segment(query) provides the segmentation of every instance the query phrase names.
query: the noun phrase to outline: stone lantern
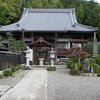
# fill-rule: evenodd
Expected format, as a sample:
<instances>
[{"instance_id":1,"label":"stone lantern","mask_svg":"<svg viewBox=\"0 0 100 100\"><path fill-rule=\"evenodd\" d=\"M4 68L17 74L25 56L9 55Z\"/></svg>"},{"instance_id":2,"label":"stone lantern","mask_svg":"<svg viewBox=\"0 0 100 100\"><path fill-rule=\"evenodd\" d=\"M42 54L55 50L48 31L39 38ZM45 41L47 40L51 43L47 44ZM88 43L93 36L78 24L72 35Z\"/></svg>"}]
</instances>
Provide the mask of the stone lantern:
<instances>
[{"instance_id":1,"label":"stone lantern","mask_svg":"<svg viewBox=\"0 0 100 100\"><path fill-rule=\"evenodd\" d=\"M31 49L27 46L27 50L25 51L26 55L25 58L26 56L26 66L29 67L30 67L30 62L34 61L33 60L33 50Z\"/></svg>"},{"instance_id":2,"label":"stone lantern","mask_svg":"<svg viewBox=\"0 0 100 100\"><path fill-rule=\"evenodd\" d=\"M53 50L53 46L49 52L50 63L52 65L50 66L54 66L55 52L54 49Z\"/></svg>"}]
</instances>

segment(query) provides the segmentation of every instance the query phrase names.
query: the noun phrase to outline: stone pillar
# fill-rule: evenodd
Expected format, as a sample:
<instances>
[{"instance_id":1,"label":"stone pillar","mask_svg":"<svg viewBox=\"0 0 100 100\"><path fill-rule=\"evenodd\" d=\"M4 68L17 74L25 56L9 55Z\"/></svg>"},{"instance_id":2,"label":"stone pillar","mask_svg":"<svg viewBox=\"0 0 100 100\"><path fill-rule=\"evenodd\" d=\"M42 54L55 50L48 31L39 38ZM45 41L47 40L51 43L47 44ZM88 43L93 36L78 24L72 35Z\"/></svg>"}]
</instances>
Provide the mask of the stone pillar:
<instances>
[{"instance_id":1,"label":"stone pillar","mask_svg":"<svg viewBox=\"0 0 100 100\"><path fill-rule=\"evenodd\" d=\"M94 36L93 43L93 56L96 57L94 56L98 55L98 44L96 36L96 32L94 32Z\"/></svg>"}]
</instances>

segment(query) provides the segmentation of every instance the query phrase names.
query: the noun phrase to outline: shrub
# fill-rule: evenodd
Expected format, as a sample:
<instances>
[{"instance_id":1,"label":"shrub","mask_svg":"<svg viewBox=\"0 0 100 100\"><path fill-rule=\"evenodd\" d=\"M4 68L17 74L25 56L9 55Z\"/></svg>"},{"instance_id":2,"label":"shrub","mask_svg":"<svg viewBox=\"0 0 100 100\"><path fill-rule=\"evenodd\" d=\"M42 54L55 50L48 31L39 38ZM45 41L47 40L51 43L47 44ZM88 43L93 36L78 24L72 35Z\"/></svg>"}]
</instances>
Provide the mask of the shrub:
<instances>
[{"instance_id":1,"label":"shrub","mask_svg":"<svg viewBox=\"0 0 100 100\"><path fill-rule=\"evenodd\" d=\"M78 57L73 57L75 58L70 58L69 61L78 62Z\"/></svg>"},{"instance_id":2,"label":"shrub","mask_svg":"<svg viewBox=\"0 0 100 100\"><path fill-rule=\"evenodd\" d=\"M74 62L70 60L68 60L66 65L68 69L69 67L70 69L71 64L75 63Z\"/></svg>"},{"instance_id":3,"label":"shrub","mask_svg":"<svg viewBox=\"0 0 100 100\"><path fill-rule=\"evenodd\" d=\"M70 69L75 69L76 65L77 67L77 69L81 71L82 69L82 64L80 63L73 63L72 65L71 63Z\"/></svg>"},{"instance_id":4,"label":"shrub","mask_svg":"<svg viewBox=\"0 0 100 100\"><path fill-rule=\"evenodd\" d=\"M76 65L76 63L74 63L70 65L70 69L75 69Z\"/></svg>"},{"instance_id":5,"label":"shrub","mask_svg":"<svg viewBox=\"0 0 100 100\"><path fill-rule=\"evenodd\" d=\"M97 76L100 77L100 71L98 74L97 72Z\"/></svg>"},{"instance_id":6,"label":"shrub","mask_svg":"<svg viewBox=\"0 0 100 100\"><path fill-rule=\"evenodd\" d=\"M96 61L94 58L89 58L90 64L90 65L97 62Z\"/></svg>"},{"instance_id":7,"label":"shrub","mask_svg":"<svg viewBox=\"0 0 100 100\"><path fill-rule=\"evenodd\" d=\"M94 63L90 65L94 67L93 68L94 73L99 73L100 71L100 66L97 64Z\"/></svg>"},{"instance_id":8,"label":"shrub","mask_svg":"<svg viewBox=\"0 0 100 100\"><path fill-rule=\"evenodd\" d=\"M80 75L80 71L77 69L71 69L70 71L70 75Z\"/></svg>"},{"instance_id":9,"label":"shrub","mask_svg":"<svg viewBox=\"0 0 100 100\"><path fill-rule=\"evenodd\" d=\"M32 69L28 66L25 66L24 69L26 70L30 70Z\"/></svg>"},{"instance_id":10,"label":"shrub","mask_svg":"<svg viewBox=\"0 0 100 100\"><path fill-rule=\"evenodd\" d=\"M98 56L94 57L96 61L97 65L98 63L100 67L100 55L96 55Z\"/></svg>"},{"instance_id":11,"label":"shrub","mask_svg":"<svg viewBox=\"0 0 100 100\"><path fill-rule=\"evenodd\" d=\"M77 66L80 71L82 70L82 63L77 63Z\"/></svg>"},{"instance_id":12,"label":"shrub","mask_svg":"<svg viewBox=\"0 0 100 100\"><path fill-rule=\"evenodd\" d=\"M11 66L11 71L14 72L18 70L17 67L13 66L12 68Z\"/></svg>"},{"instance_id":13,"label":"shrub","mask_svg":"<svg viewBox=\"0 0 100 100\"><path fill-rule=\"evenodd\" d=\"M3 71L3 74L6 78L8 76L12 76L12 71L8 69Z\"/></svg>"},{"instance_id":14,"label":"shrub","mask_svg":"<svg viewBox=\"0 0 100 100\"><path fill-rule=\"evenodd\" d=\"M17 69L20 70L18 69L23 69L23 67L22 66L18 64L17 66L16 64Z\"/></svg>"},{"instance_id":15,"label":"shrub","mask_svg":"<svg viewBox=\"0 0 100 100\"><path fill-rule=\"evenodd\" d=\"M51 71L56 71L56 67L50 67L52 66L46 68L48 69L46 70Z\"/></svg>"}]
</instances>

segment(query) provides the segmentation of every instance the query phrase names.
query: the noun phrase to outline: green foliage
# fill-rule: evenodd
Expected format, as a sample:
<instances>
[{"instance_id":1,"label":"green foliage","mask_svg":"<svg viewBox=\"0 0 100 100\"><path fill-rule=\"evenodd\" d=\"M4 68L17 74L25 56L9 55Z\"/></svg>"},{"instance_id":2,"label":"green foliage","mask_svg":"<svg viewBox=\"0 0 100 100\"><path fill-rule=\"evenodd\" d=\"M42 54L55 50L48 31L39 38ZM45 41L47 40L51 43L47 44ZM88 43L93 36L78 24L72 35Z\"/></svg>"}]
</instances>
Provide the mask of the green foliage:
<instances>
[{"instance_id":1,"label":"green foliage","mask_svg":"<svg viewBox=\"0 0 100 100\"><path fill-rule=\"evenodd\" d=\"M73 57L75 58L70 58L69 60L74 62L78 62L78 57Z\"/></svg>"},{"instance_id":2,"label":"green foliage","mask_svg":"<svg viewBox=\"0 0 100 100\"><path fill-rule=\"evenodd\" d=\"M98 71L97 76L100 77L100 72L99 73Z\"/></svg>"},{"instance_id":3,"label":"green foliage","mask_svg":"<svg viewBox=\"0 0 100 100\"><path fill-rule=\"evenodd\" d=\"M89 58L90 64L90 65L97 62L96 61L94 58Z\"/></svg>"},{"instance_id":4,"label":"green foliage","mask_svg":"<svg viewBox=\"0 0 100 100\"><path fill-rule=\"evenodd\" d=\"M8 46L9 51L16 52L24 51L25 47L26 47L24 42L21 40L17 40L12 36L14 35L9 32L6 33L6 34L8 41L9 41Z\"/></svg>"},{"instance_id":5,"label":"green foliage","mask_svg":"<svg viewBox=\"0 0 100 100\"><path fill-rule=\"evenodd\" d=\"M28 66L24 66L24 69L26 70L30 70L32 69Z\"/></svg>"},{"instance_id":6,"label":"green foliage","mask_svg":"<svg viewBox=\"0 0 100 100\"><path fill-rule=\"evenodd\" d=\"M100 71L100 66L98 64L94 63L90 65L94 67L93 68L94 73L99 73Z\"/></svg>"},{"instance_id":7,"label":"green foliage","mask_svg":"<svg viewBox=\"0 0 100 100\"><path fill-rule=\"evenodd\" d=\"M8 69L3 71L3 74L6 78L8 76L12 76L12 71Z\"/></svg>"},{"instance_id":8,"label":"green foliage","mask_svg":"<svg viewBox=\"0 0 100 100\"><path fill-rule=\"evenodd\" d=\"M80 75L80 71L77 69L71 69L70 71L70 75Z\"/></svg>"},{"instance_id":9,"label":"green foliage","mask_svg":"<svg viewBox=\"0 0 100 100\"><path fill-rule=\"evenodd\" d=\"M17 66L12 66L11 69L12 72L15 72L21 69L22 69L24 68L20 65L15 65Z\"/></svg>"},{"instance_id":10,"label":"green foliage","mask_svg":"<svg viewBox=\"0 0 100 100\"><path fill-rule=\"evenodd\" d=\"M12 67L11 68L12 73L13 72L17 71L16 67L14 66Z\"/></svg>"},{"instance_id":11,"label":"green foliage","mask_svg":"<svg viewBox=\"0 0 100 100\"><path fill-rule=\"evenodd\" d=\"M66 64L67 68L70 68L71 64L75 63L74 62L70 60L68 60Z\"/></svg>"},{"instance_id":12,"label":"green foliage","mask_svg":"<svg viewBox=\"0 0 100 100\"><path fill-rule=\"evenodd\" d=\"M76 69L77 66L77 69L81 71L82 69L82 64L80 63L73 63L72 65L71 63L70 69Z\"/></svg>"},{"instance_id":13,"label":"green foliage","mask_svg":"<svg viewBox=\"0 0 100 100\"><path fill-rule=\"evenodd\" d=\"M93 53L92 54L93 50L93 43L91 42L88 43L84 45L86 46L83 46L83 50L87 51L88 53L92 55ZM100 43L98 43L98 54L100 54Z\"/></svg>"},{"instance_id":14,"label":"green foliage","mask_svg":"<svg viewBox=\"0 0 100 100\"><path fill-rule=\"evenodd\" d=\"M52 66L46 68L48 69L46 70L51 71L56 71L56 67L50 67Z\"/></svg>"},{"instance_id":15,"label":"green foliage","mask_svg":"<svg viewBox=\"0 0 100 100\"><path fill-rule=\"evenodd\" d=\"M96 55L98 56L94 57L96 61L96 62L100 67L100 55Z\"/></svg>"},{"instance_id":16,"label":"green foliage","mask_svg":"<svg viewBox=\"0 0 100 100\"><path fill-rule=\"evenodd\" d=\"M93 46L92 42L85 44L85 46L83 46L83 50L87 51L88 53L92 55L93 53L92 54L93 50Z\"/></svg>"}]
</instances>

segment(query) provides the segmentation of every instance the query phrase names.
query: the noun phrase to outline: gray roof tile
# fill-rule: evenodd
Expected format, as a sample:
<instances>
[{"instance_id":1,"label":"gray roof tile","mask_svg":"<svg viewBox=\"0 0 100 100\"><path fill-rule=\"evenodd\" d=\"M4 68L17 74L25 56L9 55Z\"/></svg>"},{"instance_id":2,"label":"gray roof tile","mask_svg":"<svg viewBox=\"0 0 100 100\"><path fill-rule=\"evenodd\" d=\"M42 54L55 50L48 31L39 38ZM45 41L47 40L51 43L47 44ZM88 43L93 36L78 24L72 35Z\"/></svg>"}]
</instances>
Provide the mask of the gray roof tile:
<instances>
[{"instance_id":1,"label":"gray roof tile","mask_svg":"<svg viewBox=\"0 0 100 100\"><path fill-rule=\"evenodd\" d=\"M31 9L33 8L29 9L25 8L23 12L23 14L20 20L17 22L16 23L4 26L2 26L0 27L0 31L21 31L23 29L26 31L76 31L89 32L93 32L99 30L96 28L84 25L77 23L75 12L75 9L71 8L73 9Z\"/></svg>"}]
</instances>

